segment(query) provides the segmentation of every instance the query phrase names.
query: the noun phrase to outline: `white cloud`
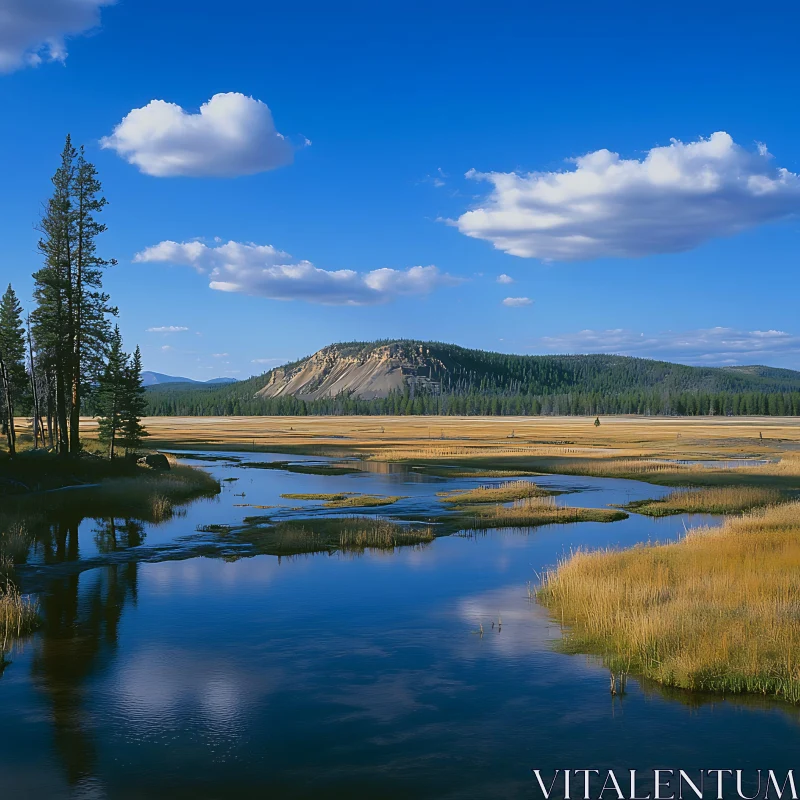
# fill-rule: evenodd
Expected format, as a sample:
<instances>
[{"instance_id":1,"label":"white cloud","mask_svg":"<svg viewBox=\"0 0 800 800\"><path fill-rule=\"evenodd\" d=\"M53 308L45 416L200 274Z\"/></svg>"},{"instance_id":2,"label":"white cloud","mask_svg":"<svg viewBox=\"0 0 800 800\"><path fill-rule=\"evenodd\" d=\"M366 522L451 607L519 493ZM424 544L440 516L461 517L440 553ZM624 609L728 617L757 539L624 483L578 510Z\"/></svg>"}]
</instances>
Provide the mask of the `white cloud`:
<instances>
[{"instance_id":1,"label":"white cloud","mask_svg":"<svg viewBox=\"0 0 800 800\"><path fill-rule=\"evenodd\" d=\"M597 150L574 160L575 167L569 171L526 174L470 171L466 176L490 182L494 188L488 197L453 223L466 236L491 241L495 247L513 255L557 261L583 260L604 257L635 257L688 250L716 237L729 236L760 224L785 218L800 211L800 175L772 166L770 155L762 144L753 153L736 144L727 132L720 132L687 144L673 139L671 145L652 148L642 160L624 159L609 150Z\"/></svg>"},{"instance_id":2,"label":"white cloud","mask_svg":"<svg viewBox=\"0 0 800 800\"><path fill-rule=\"evenodd\" d=\"M600 331L586 330L558 336L544 337L538 341L535 350L545 349L561 353L606 353L658 358L702 365L742 364L780 360L797 362L800 355L800 336L777 330L758 331L744 331L726 327L716 327L682 332L669 331L651 334L622 329Z\"/></svg>"},{"instance_id":3,"label":"white cloud","mask_svg":"<svg viewBox=\"0 0 800 800\"><path fill-rule=\"evenodd\" d=\"M437 188L444 187L446 184L446 180L448 176L441 167L438 167L436 173L431 176L427 176L427 180L431 183Z\"/></svg>"},{"instance_id":4,"label":"white cloud","mask_svg":"<svg viewBox=\"0 0 800 800\"><path fill-rule=\"evenodd\" d=\"M100 24L100 7L114 4L115 0L0 0L0 73L7 73L28 66L37 66L44 62L64 62L67 56L66 38L84 33Z\"/></svg>"},{"instance_id":5,"label":"white cloud","mask_svg":"<svg viewBox=\"0 0 800 800\"><path fill-rule=\"evenodd\" d=\"M173 349L172 346L168 345L163 345L161 348L162 351L168 351Z\"/></svg>"},{"instance_id":6,"label":"white cloud","mask_svg":"<svg viewBox=\"0 0 800 800\"><path fill-rule=\"evenodd\" d=\"M530 305L534 302L530 298L526 297L507 297L502 301L504 306L511 307L521 307Z\"/></svg>"},{"instance_id":7,"label":"white cloud","mask_svg":"<svg viewBox=\"0 0 800 800\"><path fill-rule=\"evenodd\" d=\"M497 277L496 281L501 284L509 284L514 283L514 279L508 275L504 273Z\"/></svg>"},{"instance_id":8,"label":"white cloud","mask_svg":"<svg viewBox=\"0 0 800 800\"><path fill-rule=\"evenodd\" d=\"M147 106L130 111L108 137L101 138L101 146L115 151L146 174L158 177L186 176L195 177L224 177L254 174L289 164L293 161L294 147L275 127L270 109L265 103L239 93L230 92L215 95L194 114L188 113L178 105L161 100L153 100Z\"/></svg>"},{"instance_id":9,"label":"white cloud","mask_svg":"<svg viewBox=\"0 0 800 800\"><path fill-rule=\"evenodd\" d=\"M180 326L162 326L158 327L153 327L146 329L146 332L161 333L171 333L184 332L190 330L186 327Z\"/></svg>"},{"instance_id":10,"label":"white cloud","mask_svg":"<svg viewBox=\"0 0 800 800\"><path fill-rule=\"evenodd\" d=\"M214 358L225 358L229 357L229 353L215 353L211 355Z\"/></svg>"},{"instance_id":11,"label":"white cloud","mask_svg":"<svg viewBox=\"0 0 800 800\"><path fill-rule=\"evenodd\" d=\"M416 266L401 270L382 268L363 273L347 269L329 271L318 268L308 261L294 259L290 255L271 246L230 241L210 247L199 241L182 242L164 241L134 255L134 262L162 262L191 266L200 273L209 276L211 288L219 291L238 292L280 300L298 300L327 305L370 305L384 303L403 295L424 295L440 287L456 285L460 280L439 270L434 266Z\"/></svg>"}]
</instances>

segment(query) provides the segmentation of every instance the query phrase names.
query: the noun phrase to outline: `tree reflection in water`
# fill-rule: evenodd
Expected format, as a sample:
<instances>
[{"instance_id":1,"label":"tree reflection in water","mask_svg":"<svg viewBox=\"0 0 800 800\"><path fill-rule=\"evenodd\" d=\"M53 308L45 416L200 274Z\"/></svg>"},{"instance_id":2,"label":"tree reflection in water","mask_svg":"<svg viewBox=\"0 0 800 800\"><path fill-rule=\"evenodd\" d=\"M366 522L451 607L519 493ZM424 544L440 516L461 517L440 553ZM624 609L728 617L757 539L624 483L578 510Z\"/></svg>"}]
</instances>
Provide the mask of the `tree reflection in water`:
<instances>
[{"instance_id":1,"label":"tree reflection in water","mask_svg":"<svg viewBox=\"0 0 800 800\"><path fill-rule=\"evenodd\" d=\"M32 661L32 677L37 688L46 698L52 710L52 722L55 748L62 762L70 785L76 786L92 780L96 759L95 745L86 706L91 694L90 679L102 670L114 656L117 646L118 629L123 609L128 602L136 604L138 566L135 562L109 566L54 581L42 597L41 606L43 623ZM126 541L141 534L134 526L123 525L118 531L112 520L107 535L117 542L117 534Z\"/></svg>"},{"instance_id":2,"label":"tree reflection in water","mask_svg":"<svg viewBox=\"0 0 800 800\"><path fill-rule=\"evenodd\" d=\"M95 543L99 553L105 554L132 547L136 547L142 544L146 537L143 523L137 520L127 518L121 521L114 518L105 518L101 519L95 519L96 527L94 531Z\"/></svg>"}]
</instances>

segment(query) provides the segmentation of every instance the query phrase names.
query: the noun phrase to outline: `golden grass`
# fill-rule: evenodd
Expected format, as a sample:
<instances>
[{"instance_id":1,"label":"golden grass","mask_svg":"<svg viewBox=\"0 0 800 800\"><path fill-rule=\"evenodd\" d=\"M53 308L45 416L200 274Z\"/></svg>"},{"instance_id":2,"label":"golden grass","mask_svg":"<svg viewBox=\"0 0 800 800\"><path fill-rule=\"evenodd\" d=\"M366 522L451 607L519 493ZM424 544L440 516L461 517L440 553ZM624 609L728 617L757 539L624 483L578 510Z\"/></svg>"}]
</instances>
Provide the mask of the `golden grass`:
<instances>
[{"instance_id":1,"label":"golden grass","mask_svg":"<svg viewBox=\"0 0 800 800\"><path fill-rule=\"evenodd\" d=\"M496 485L483 486L468 490L457 490L450 492L438 493L442 502L454 504L495 503L509 502L526 498L534 498L547 496L552 493L541 488L529 481L518 480Z\"/></svg>"},{"instance_id":2,"label":"golden grass","mask_svg":"<svg viewBox=\"0 0 800 800\"><path fill-rule=\"evenodd\" d=\"M10 581L6 581L4 585L0 587L0 657L16 639L33 631L39 625L39 611L38 602L20 594L17 588Z\"/></svg>"},{"instance_id":3,"label":"golden grass","mask_svg":"<svg viewBox=\"0 0 800 800\"><path fill-rule=\"evenodd\" d=\"M322 505L326 508L354 508L377 507L391 505L404 498L400 496L383 496L354 493L313 494L299 493L285 493L280 496L287 499L302 500L314 500L325 501Z\"/></svg>"},{"instance_id":4,"label":"golden grass","mask_svg":"<svg viewBox=\"0 0 800 800\"><path fill-rule=\"evenodd\" d=\"M551 524L559 524L590 521L599 522L612 522L627 518L627 514L617 509L587 508L570 507L562 505L558 505L554 497L531 497L516 501L510 506L499 504L491 506L476 506L465 509L466 514L473 514L475 527L530 527Z\"/></svg>"},{"instance_id":5,"label":"golden grass","mask_svg":"<svg viewBox=\"0 0 800 800\"><path fill-rule=\"evenodd\" d=\"M640 546L626 551L578 552L545 577L538 596L554 617L568 627L563 646L570 651L601 654L613 669L630 670L668 686L696 690L734 693L751 692L800 703L800 501L759 510L727 520L720 529L696 529L676 544Z\"/></svg>"},{"instance_id":6,"label":"golden grass","mask_svg":"<svg viewBox=\"0 0 800 800\"><path fill-rule=\"evenodd\" d=\"M354 508L377 507L391 505L404 498L400 496L354 495L356 496L348 496L338 500L332 500L324 503L324 508Z\"/></svg>"},{"instance_id":7,"label":"golden grass","mask_svg":"<svg viewBox=\"0 0 800 800\"><path fill-rule=\"evenodd\" d=\"M637 501L626 505L627 509L638 513L656 517L686 513L704 513L719 514L740 513L761 507L777 504L787 499L780 491L766 487L739 486L737 487L715 487L693 490L678 490L661 499Z\"/></svg>"},{"instance_id":8,"label":"golden grass","mask_svg":"<svg viewBox=\"0 0 800 800\"><path fill-rule=\"evenodd\" d=\"M377 462L401 461L443 476L449 468L518 474L541 472L634 478L667 485L696 485L773 484L782 488L800 488L800 451L800 417L602 417L600 427L594 427L594 418L578 417L279 417L155 417L145 419L153 446L214 449L236 449L338 456L357 456ZM753 457L780 458L780 463L725 470L666 463L680 459L723 460ZM94 420L83 420L83 428L88 438L97 435Z\"/></svg>"},{"instance_id":9,"label":"golden grass","mask_svg":"<svg viewBox=\"0 0 800 800\"><path fill-rule=\"evenodd\" d=\"M368 548L387 549L392 549L399 546L421 544L431 542L436 537L431 527L413 529L398 525L387 520L376 520L367 525L353 526L347 526L340 532L339 543L340 548L344 550L360 550Z\"/></svg>"},{"instance_id":10,"label":"golden grass","mask_svg":"<svg viewBox=\"0 0 800 800\"><path fill-rule=\"evenodd\" d=\"M764 452L780 452L784 443L800 443L800 417L653 417L619 416L601 417L601 425L596 428L592 417L357 417L230 417L149 417L145 421L153 446L166 442L185 447L190 445L233 446L280 452L282 446L324 445L353 452L380 453L411 450L432 455L456 451L477 455L482 451L517 451L539 455L598 454L612 450L615 456L734 458ZM96 421L84 418L81 428L89 438L96 437ZM29 421L19 419L18 427L21 431Z\"/></svg>"}]
</instances>

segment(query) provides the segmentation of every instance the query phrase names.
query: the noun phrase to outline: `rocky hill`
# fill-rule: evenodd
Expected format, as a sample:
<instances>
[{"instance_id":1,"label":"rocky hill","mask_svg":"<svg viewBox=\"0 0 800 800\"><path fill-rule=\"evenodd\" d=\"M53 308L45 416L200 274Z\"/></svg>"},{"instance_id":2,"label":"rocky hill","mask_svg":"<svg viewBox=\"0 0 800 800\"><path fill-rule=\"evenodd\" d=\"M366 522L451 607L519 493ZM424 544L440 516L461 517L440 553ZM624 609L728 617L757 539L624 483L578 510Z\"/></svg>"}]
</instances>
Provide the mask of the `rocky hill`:
<instances>
[{"instance_id":1,"label":"rocky hill","mask_svg":"<svg viewBox=\"0 0 800 800\"><path fill-rule=\"evenodd\" d=\"M345 394L364 400L383 399L393 392L422 389L439 392L440 382L430 378L447 370L437 351L424 343L391 342L371 345L332 345L299 362L275 369L270 373L265 386L256 393L258 397L271 398L289 395L308 401Z\"/></svg>"},{"instance_id":2,"label":"rocky hill","mask_svg":"<svg viewBox=\"0 0 800 800\"><path fill-rule=\"evenodd\" d=\"M230 386L189 385L155 386L149 390L151 414L528 414L638 413L643 414L800 414L800 372L764 366L721 367L695 367L667 362L613 355L529 356L475 350L444 343L407 340L331 344L308 357Z\"/></svg>"}]
</instances>

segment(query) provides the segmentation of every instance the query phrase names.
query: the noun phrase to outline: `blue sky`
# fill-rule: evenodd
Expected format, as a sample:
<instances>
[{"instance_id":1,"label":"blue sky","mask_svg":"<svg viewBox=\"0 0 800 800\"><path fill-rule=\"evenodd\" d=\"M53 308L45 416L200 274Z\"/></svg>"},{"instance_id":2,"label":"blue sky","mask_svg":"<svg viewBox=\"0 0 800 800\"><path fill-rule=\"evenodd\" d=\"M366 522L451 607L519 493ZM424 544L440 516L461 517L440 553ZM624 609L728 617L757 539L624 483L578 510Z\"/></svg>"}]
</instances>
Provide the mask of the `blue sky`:
<instances>
[{"instance_id":1,"label":"blue sky","mask_svg":"<svg viewBox=\"0 0 800 800\"><path fill-rule=\"evenodd\" d=\"M147 369L205 379L222 375L244 378L337 341L411 336L517 353L618 352L704 364L763 363L800 369L798 238L800 234L800 146L796 97L800 65L789 35L800 19L790 4L674 4L644 10L644 4L422 3L269 4L232 0L224 5L203 0L0 0L11 24L0 31L2 282L10 280L27 303L38 260L35 225L66 133L87 146L109 201L101 252L120 261L107 278L128 350L140 343Z\"/></svg>"}]
</instances>

